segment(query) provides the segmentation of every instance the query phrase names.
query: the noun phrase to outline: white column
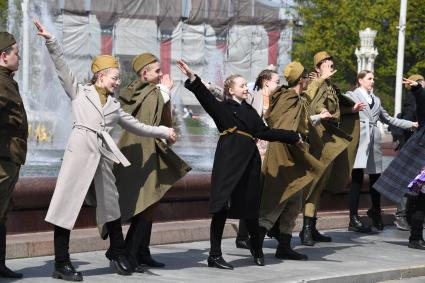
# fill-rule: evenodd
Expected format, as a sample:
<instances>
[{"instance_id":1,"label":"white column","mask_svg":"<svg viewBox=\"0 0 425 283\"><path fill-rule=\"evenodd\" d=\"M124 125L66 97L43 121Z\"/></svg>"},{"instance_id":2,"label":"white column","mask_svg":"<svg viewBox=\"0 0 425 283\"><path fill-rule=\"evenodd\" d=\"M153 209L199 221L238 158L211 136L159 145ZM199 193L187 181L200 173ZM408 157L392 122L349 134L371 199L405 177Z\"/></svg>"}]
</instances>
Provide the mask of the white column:
<instances>
[{"instance_id":1,"label":"white column","mask_svg":"<svg viewBox=\"0 0 425 283\"><path fill-rule=\"evenodd\" d=\"M23 23L22 28L23 26L23 32L22 55L23 60L22 67L22 76L23 74L22 81L22 92L23 92L25 96L29 91L29 31L28 8L29 0L24 0L22 3Z\"/></svg>"},{"instance_id":2,"label":"white column","mask_svg":"<svg viewBox=\"0 0 425 283\"><path fill-rule=\"evenodd\" d=\"M398 29L399 27L398 41L397 64L396 80L395 103L395 111L394 116L401 112L402 96L402 82L404 62L405 37L406 21L407 0L400 0L400 15L399 24Z\"/></svg>"}]
</instances>

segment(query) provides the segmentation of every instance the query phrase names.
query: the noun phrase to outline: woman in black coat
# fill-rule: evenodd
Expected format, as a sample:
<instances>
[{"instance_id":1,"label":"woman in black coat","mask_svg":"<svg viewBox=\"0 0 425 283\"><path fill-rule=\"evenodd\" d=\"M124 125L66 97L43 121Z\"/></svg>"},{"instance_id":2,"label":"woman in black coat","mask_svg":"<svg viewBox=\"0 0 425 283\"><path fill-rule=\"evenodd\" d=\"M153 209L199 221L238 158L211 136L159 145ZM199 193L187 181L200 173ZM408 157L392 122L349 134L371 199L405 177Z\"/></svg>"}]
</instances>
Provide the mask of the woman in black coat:
<instances>
[{"instance_id":1,"label":"woman in black coat","mask_svg":"<svg viewBox=\"0 0 425 283\"><path fill-rule=\"evenodd\" d=\"M278 129L272 129L266 126L254 108L245 102L248 94L247 81L239 75L233 75L226 79L224 86L224 93L228 99L221 101L217 101L201 81L183 61L179 60L176 65L189 78L185 83L185 87L195 94L201 105L212 118L221 134L216 149L211 179L211 190L209 212L213 215L211 224L210 237L211 248L207 266L233 270L233 267L223 259L221 251L221 241L226 218L245 219L250 236L251 246L251 252L257 265L264 265L264 259L258 226L259 209L261 197L260 181L261 159L255 142L256 138L269 141L278 141L293 144L301 141L300 135L293 131Z\"/></svg>"},{"instance_id":2,"label":"woman in black coat","mask_svg":"<svg viewBox=\"0 0 425 283\"><path fill-rule=\"evenodd\" d=\"M410 85L416 101L416 114L419 126L417 131L412 135L375 184L374 188L387 197L397 203L401 201L406 192L408 194L408 185L422 170L425 166L425 90L419 82L407 79L403 79L403 83ZM423 236L423 225L425 217L425 193L419 193L419 195L409 197L409 204L407 210L407 217L411 227L408 248L425 250L425 242Z\"/></svg>"}]
</instances>

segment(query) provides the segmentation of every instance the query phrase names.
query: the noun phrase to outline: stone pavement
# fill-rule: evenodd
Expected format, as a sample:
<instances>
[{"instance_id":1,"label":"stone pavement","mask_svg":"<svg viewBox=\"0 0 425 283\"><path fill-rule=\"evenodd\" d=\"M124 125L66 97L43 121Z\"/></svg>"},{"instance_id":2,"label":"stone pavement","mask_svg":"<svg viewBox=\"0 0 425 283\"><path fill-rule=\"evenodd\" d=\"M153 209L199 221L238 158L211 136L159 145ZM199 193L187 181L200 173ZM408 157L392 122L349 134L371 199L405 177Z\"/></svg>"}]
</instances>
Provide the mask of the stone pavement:
<instances>
[{"instance_id":1,"label":"stone pavement","mask_svg":"<svg viewBox=\"0 0 425 283\"><path fill-rule=\"evenodd\" d=\"M206 241L187 243L160 245L152 247L152 252L157 260L167 263L166 269L149 269L143 274L136 274L126 277L113 274L105 257L104 252L100 251L72 254L72 261L84 275L84 282L212 282L310 282L318 283L349 282L377 282L405 278L425 276L425 251L414 250L407 248L407 238L409 233L396 230L391 226L387 226L384 232L368 235L349 232L345 229L331 230L327 232L335 241L331 243L320 243L313 247L299 246L299 238L294 236L294 243L296 250L309 255L309 261L299 262L286 260L282 261L274 258L275 241L267 238L264 245L264 251L266 255L266 267L254 266L249 251L235 248L234 239L223 240L223 254L225 259L235 266L235 270L231 271L208 268L206 262L209 245ZM53 256L7 260L8 265L13 269L24 273L25 278L18 281L35 283L64 282L50 278L53 267ZM1 280L1 282L14 282L10 280ZM402 280L401 282L420 282Z\"/></svg>"}]
</instances>

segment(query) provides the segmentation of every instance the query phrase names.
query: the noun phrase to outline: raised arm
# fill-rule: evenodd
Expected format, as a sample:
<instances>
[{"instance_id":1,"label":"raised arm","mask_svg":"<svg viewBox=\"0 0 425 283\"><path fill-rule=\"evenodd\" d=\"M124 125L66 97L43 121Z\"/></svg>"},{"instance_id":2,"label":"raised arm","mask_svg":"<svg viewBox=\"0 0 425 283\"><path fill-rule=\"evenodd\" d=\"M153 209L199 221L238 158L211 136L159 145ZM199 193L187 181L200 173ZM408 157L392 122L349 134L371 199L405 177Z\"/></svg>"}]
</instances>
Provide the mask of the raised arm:
<instances>
[{"instance_id":1,"label":"raised arm","mask_svg":"<svg viewBox=\"0 0 425 283\"><path fill-rule=\"evenodd\" d=\"M176 139L176 135L173 129L163 126L154 126L148 125L141 123L135 118L120 108L119 110L120 118L118 124L125 129L136 135L141 136L157 138L161 138L169 140L172 143L174 143Z\"/></svg>"},{"instance_id":2,"label":"raised arm","mask_svg":"<svg viewBox=\"0 0 425 283\"><path fill-rule=\"evenodd\" d=\"M220 120L222 112L222 108L221 104L207 88L202 82L200 78L194 74L190 68L182 60L178 60L177 63L178 68L185 74L188 78L185 83L185 87L191 91L196 97L202 106L205 110L213 119L215 118Z\"/></svg>"},{"instance_id":3,"label":"raised arm","mask_svg":"<svg viewBox=\"0 0 425 283\"><path fill-rule=\"evenodd\" d=\"M380 120L385 123L390 125L404 129L412 129L417 128L417 123L407 120L395 118L389 115L387 111L381 105L380 114Z\"/></svg>"},{"instance_id":4,"label":"raised arm","mask_svg":"<svg viewBox=\"0 0 425 283\"><path fill-rule=\"evenodd\" d=\"M46 46L57 71L59 79L67 95L72 99L76 98L77 92L77 82L71 70L65 60L64 57L63 51L56 38L49 32L45 28L37 19L34 23L38 30L39 30L38 35L46 39Z\"/></svg>"}]
</instances>

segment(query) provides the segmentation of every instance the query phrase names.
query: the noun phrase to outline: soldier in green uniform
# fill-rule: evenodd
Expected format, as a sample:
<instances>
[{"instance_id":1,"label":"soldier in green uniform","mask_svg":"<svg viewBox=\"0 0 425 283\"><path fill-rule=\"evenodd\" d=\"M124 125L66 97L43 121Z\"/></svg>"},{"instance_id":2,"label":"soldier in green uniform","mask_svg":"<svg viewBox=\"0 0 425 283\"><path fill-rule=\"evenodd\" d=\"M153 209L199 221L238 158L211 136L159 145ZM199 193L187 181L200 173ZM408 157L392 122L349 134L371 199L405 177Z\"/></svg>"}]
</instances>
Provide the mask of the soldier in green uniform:
<instances>
[{"instance_id":1,"label":"soldier in green uniform","mask_svg":"<svg viewBox=\"0 0 425 283\"><path fill-rule=\"evenodd\" d=\"M18 179L20 167L25 161L27 149L28 126L26 113L24 108L22 99L20 95L17 82L13 78L13 73L18 70L20 57L18 47L15 38L10 34L6 32L0 32L0 277L13 278L20 278L24 275L14 272L5 266L6 251L6 223L8 211L12 205L12 194Z\"/></svg>"},{"instance_id":2,"label":"soldier in green uniform","mask_svg":"<svg viewBox=\"0 0 425 283\"><path fill-rule=\"evenodd\" d=\"M300 234L302 244L312 246L316 242L328 242L332 241L331 237L323 235L317 230L316 225L317 219L316 215L322 193L325 188L337 185L342 187L342 184L347 181L353 165L355 152L357 148L359 137L359 119L358 112L362 110L364 106L362 103L355 103L349 98L341 94L340 90L336 86L331 83L330 78L335 72L332 56L325 51L322 51L315 54L314 59L314 64L316 71L318 77L311 82L306 92L311 100L310 104L310 108L313 114L321 113L325 109L333 116L329 119L321 122L321 126L317 128L321 140L323 144L320 154L320 160L325 169L320 179L313 183L307 194L304 206L304 211L303 228ZM334 165L338 162L338 166Z\"/></svg>"},{"instance_id":3,"label":"soldier in green uniform","mask_svg":"<svg viewBox=\"0 0 425 283\"><path fill-rule=\"evenodd\" d=\"M140 137L124 130L119 143L120 149L131 163L130 167L117 166L115 172L122 216L125 221L131 220L131 224L125 240L127 249L132 256L133 267L136 271L143 272L142 264L152 267L164 267L163 263L157 261L152 258L149 247L151 235L153 215L158 202L171 187L176 182L192 169L182 160L160 139L155 139ZM135 57L132 63L133 70L139 78L132 82L121 94L119 99L124 110L143 123L154 126L163 125L168 127L172 125L170 94L173 82L168 75L163 75L160 66L159 60L152 53L144 53Z\"/></svg>"}]
</instances>

